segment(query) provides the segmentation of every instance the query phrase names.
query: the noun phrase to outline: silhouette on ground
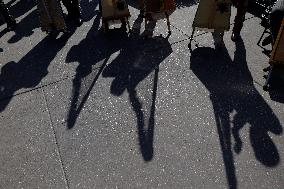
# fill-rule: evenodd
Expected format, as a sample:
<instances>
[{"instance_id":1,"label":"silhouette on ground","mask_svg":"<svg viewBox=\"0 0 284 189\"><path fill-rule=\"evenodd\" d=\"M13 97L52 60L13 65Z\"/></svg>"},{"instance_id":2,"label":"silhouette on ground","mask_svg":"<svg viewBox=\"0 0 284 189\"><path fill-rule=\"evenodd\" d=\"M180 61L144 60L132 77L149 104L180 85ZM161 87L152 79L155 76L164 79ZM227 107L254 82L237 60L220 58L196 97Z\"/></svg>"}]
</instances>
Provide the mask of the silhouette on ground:
<instances>
[{"instance_id":1,"label":"silhouette on ground","mask_svg":"<svg viewBox=\"0 0 284 189\"><path fill-rule=\"evenodd\" d=\"M34 29L39 28L40 26L38 11L36 5L36 1L30 0L32 1L27 2L26 0L20 0L22 1L17 1L17 3L11 6L10 10L12 15L17 19L17 26L15 29L15 34L7 41L10 43L15 43L19 41L23 38L25 37L29 37L34 33ZM89 21L95 16L96 12L96 8L98 5L98 0L89 1L85 0L80 1L84 21ZM29 11L32 10L30 13L20 20L16 18L18 18L23 15ZM72 27L68 21L67 22L68 28Z\"/></svg>"},{"instance_id":2,"label":"silhouette on ground","mask_svg":"<svg viewBox=\"0 0 284 189\"><path fill-rule=\"evenodd\" d=\"M114 77L110 90L111 94L118 96L122 95L126 91L129 95L129 100L137 118L138 137L140 146L140 150L145 161L150 161L153 157L153 142L155 119L155 106L158 77L159 65L164 60L173 52L167 38L161 37L162 36L145 39L140 33L142 19L138 18L134 24L130 40L127 41L127 45L124 45L116 59L103 70L103 77ZM144 34L148 36L153 34L154 22ZM143 98L143 104L141 101Z\"/></svg>"},{"instance_id":3,"label":"silhouette on ground","mask_svg":"<svg viewBox=\"0 0 284 189\"><path fill-rule=\"evenodd\" d=\"M100 16L97 15L94 20L93 24L87 35L85 39L81 41L78 45L73 46L68 53L66 59L66 63L74 62L78 62L79 64L76 70L76 74L73 80L73 89L71 102L71 106L68 114L67 123L67 127L70 129L75 125L77 118L85 103L88 97L90 92L94 86L96 81L98 78L109 58L112 54L121 49L121 44L127 41L127 36L124 29L110 30L109 35L105 34L101 31L99 31L100 20ZM87 91L83 91L82 85L85 80L85 85L89 85ZM95 64L97 68L92 68Z\"/></svg>"},{"instance_id":4,"label":"silhouette on ground","mask_svg":"<svg viewBox=\"0 0 284 189\"><path fill-rule=\"evenodd\" d=\"M36 6L37 2L34 0L13 0L6 4L10 7L9 9L12 16L13 14L13 17L18 18L25 14Z\"/></svg>"},{"instance_id":5,"label":"silhouette on ground","mask_svg":"<svg viewBox=\"0 0 284 189\"><path fill-rule=\"evenodd\" d=\"M34 29L39 27L39 24L38 13L36 9L35 9L31 12L25 17L21 20L17 22L17 26L14 31L14 35L8 40L8 43L15 43L19 41L23 38L25 37L29 37L34 33Z\"/></svg>"},{"instance_id":6,"label":"silhouette on ground","mask_svg":"<svg viewBox=\"0 0 284 189\"><path fill-rule=\"evenodd\" d=\"M135 21L132 33L128 36L124 28L115 29L111 29L106 35L99 31L100 16L96 16L92 27L88 33L85 39L76 46L72 47L68 53L66 58L66 62L73 62L77 61L79 64L76 70L76 74L73 80L73 89L70 109L68 114L67 125L69 129L73 128L80 113L90 93L101 73L105 77L114 77L111 87L111 93L118 96L122 94L126 90L129 94L129 99L133 109L137 117L137 125L141 152L145 161L150 161L153 156L153 145L155 104L158 76L158 66L166 57L170 55L172 51L167 38L159 37L147 39L147 42L140 34L140 30L143 19L139 18ZM147 123L145 113L143 112L141 103L136 90L137 85L146 78L152 73L153 77L147 87L150 87L151 97L149 98L150 102L150 111L146 113L149 118ZM121 53L105 68L106 64L110 59L111 55L119 51ZM152 23L151 28L146 31L143 35L152 35L156 23ZM150 92L146 88L144 92ZM84 91L84 86L87 89ZM147 124L147 130L145 128Z\"/></svg>"},{"instance_id":7,"label":"silhouette on ground","mask_svg":"<svg viewBox=\"0 0 284 189\"><path fill-rule=\"evenodd\" d=\"M41 81L48 73L48 67L51 62L57 54L64 46L68 40L72 33L64 34L58 39L55 38L60 34L56 34L47 36L40 42L26 55L18 62L10 62L4 65L1 70L0 79L0 113L4 110L9 103L15 93L19 90L25 88L33 88L39 85Z\"/></svg>"},{"instance_id":8,"label":"silhouette on ground","mask_svg":"<svg viewBox=\"0 0 284 189\"><path fill-rule=\"evenodd\" d=\"M242 149L243 145L239 132L246 125L250 125L249 133L251 144L253 148L256 159L266 166L271 167L276 166L280 160L279 154L277 148L268 134L270 132L279 135L282 133L282 128L278 119L262 97L255 88L253 83L253 79L247 66L246 57L246 51L242 40L236 43L236 50L234 56L234 60L231 59L226 49L220 52L213 49L204 47L195 49L192 53L191 58L191 69L197 76L209 91L214 111L217 128L219 135L220 143L223 154L223 158L226 171L229 188L233 189L237 188L237 181L234 164L232 148L231 135L235 140L233 147L236 153L240 153ZM235 116L231 117L232 113Z\"/></svg>"},{"instance_id":9,"label":"silhouette on ground","mask_svg":"<svg viewBox=\"0 0 284 189\"><path fill-rule=\"evenodd\" d=\"M33 34L33 29L36 28L35 26L37 22L36 22L35 18L38 18L36 10L34 10L25 17L24 17L20 22L18 18L26 13L35 7L36 3L34 1L28 2L25 0L20 0L22 1L17 1L15 4L15 1L11 1L6 4L7 7L9 7L10 14L17 20L17 26L15 29L15 35L7 42L12 43L19 41L22 37L26 36L27 37ZM5 28L2 32L1 30L0 38L6 33L8 32ZM1 25L5 23L0 22L0 26Z\"/></svg>"}]
</instances>

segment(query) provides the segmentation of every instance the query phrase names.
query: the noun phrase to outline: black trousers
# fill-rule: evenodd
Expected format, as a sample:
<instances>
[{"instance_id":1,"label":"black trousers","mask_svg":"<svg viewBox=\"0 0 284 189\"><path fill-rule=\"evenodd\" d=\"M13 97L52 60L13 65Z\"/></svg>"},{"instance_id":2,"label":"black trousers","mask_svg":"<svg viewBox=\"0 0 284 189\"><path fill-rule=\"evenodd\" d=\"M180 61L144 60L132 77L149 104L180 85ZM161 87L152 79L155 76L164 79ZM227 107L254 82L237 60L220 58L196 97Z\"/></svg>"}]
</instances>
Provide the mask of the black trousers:
<instances>
[{"instance_id":1,"label":"black trousers","mask_svg":"<svg viewBox=\"0 0 284 189\"><path fill-rule=\"evenodd\" d=\"M272 35L274 40L276 40L281 24L281 22L284 17L284 0L278 0L274 5L271 12L270 16L270 20Z\"/></svg>"},{"instance_id":2,"label":"black trousers","mask_svg":"<svg viewBox=\"0 0 284 189\"><path fill-rule=\"evenodd\" d=\"M3 17L5 21L8 25L11 24L12 24L16 21L14 19L10 14L8 9L5 5L2 0L0 0L0 13Z\"/></svg>"},{"instance_id":3,"label":"black trousers","mask_svg":"<svg viewBox=\"0 0 284 189\"><path fill-rule=\"evenodd\" d=\"M81 16L79 2L79 0L62 0L63 5L65 6L67 10L69 15L76 18L80 18Z\"/></svg>"}]
</instances>

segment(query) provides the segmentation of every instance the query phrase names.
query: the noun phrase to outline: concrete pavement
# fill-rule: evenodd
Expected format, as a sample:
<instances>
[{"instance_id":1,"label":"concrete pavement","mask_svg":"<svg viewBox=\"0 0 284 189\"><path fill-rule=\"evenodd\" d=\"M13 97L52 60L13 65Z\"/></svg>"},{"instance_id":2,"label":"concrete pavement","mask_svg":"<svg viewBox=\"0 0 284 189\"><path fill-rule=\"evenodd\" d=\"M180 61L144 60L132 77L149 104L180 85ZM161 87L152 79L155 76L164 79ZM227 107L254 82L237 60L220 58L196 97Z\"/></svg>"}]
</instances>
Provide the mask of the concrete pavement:
<instances>
[{"instance_id":1,"label":"concrete pavement","mask_svg":"<svg viewBox=\"0 0 284 189\"><path fill-rule=\"evenodd\" d=\"M35 4L31 2L15 0L10 2L11 10L19 23L15 32L3 33L5 25L0 26L0 46L3 50L0 54L0 164L0 188L176 188L284 188L284 142L283 134L284 114L283 93L279 91L267 93L261 89L264 82L262 69L267 66L268 58L256 44L263 30L258 17L247 13L241 41L235 44L230 39L231 30L224 35L225 47L221 52L214 49L212 34L208 33L199 34L195 39L193 46L198 43L201 48L195 48L191 54L187 47L197 6L194 2L178 1L178 8L170 17L172 24L172 35L166 39L167 31L166 22L158 21L154 30L154 37L150 39L141 38L145 26L138 17L137 3L130 2L132 34L128 36L119 30L113 31L108 35L102 33L97 1L81 1L84 23L81 27L71 31L70 35L48 37L39 29ZM236 12L233 8L231 21Z\"/></svg>"}]
</instances>

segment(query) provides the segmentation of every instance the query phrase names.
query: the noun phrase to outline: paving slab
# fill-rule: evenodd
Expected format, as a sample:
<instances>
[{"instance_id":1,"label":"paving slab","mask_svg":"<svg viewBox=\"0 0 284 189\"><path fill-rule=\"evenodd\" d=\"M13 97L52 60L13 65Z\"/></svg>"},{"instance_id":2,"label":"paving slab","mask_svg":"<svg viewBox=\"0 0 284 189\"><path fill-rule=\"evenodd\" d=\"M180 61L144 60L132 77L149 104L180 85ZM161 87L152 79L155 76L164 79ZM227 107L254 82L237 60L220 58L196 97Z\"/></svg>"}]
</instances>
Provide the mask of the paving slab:
<instances>
[{"instance_id":1,"label":"paving slab","mask_svg":"<svg viewBox=\"0 0 284 189\"><path fill-rule=\"evenodd\" d=\"M9 103L5 110L0 112L0 139L0 160L1 164L0 173L0 188L66 188L66 183L61 161L54 134L49 117L49 113L47 110L44 97L41 90L37 90L35 91L18 96L0 102L1 107L2 106Z\"/></svg>"}]
</instances>

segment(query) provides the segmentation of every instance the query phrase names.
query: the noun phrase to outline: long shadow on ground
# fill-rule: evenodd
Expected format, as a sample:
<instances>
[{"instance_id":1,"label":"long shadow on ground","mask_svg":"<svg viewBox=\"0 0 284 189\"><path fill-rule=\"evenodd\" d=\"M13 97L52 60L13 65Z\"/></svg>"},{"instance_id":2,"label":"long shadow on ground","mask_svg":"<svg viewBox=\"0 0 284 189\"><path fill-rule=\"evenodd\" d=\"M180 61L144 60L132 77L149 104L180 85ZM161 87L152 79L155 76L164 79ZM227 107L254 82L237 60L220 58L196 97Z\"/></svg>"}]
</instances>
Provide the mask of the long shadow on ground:
<instances>
[{"instance_id":1,"label":"long shadow on ground","mask_svg":"<svg viewBox=\"0 0 284 189\"><path fill-rule=\"evenodd\" d=\"M79 65L77 68L75 77L73 80L73 89L70 109L68 115L67 127L70 129L73 128L80 113L90 93L101 73L103 77L114 77L110 90L111 94L118 96L122 95L127 90L131 106L136 115L137 119L138 138L142 155L145 161L150 161L153 156L153 142L155 119L155 106L158 77L159 64L167 57L171 54L172 50L167 38L160 37L150 38L146 40L140 34L140 30L142 22L141 18L137 19L134 24L133 30L130 36L126 34L123 28L110 30L108 34L104 34L98 30L100 20L100 16L97 16L91 29L84 40L79 44L71 49L67 56L67 62L79 61ZM142 107L141 100L137 91L138 85L142 81L147 84L142 86L143 90L142 94L146 102L147 107ZM120 53L114 60L110 60L111 55L119 51ZM144 112L145 108L150 111ZM147 33L152 34L153 30ZM87 90L82 90L85 86ZM106 65L107 62L112 62Z\"/></svg>"},{"instance_id":2,"label":"long shadow on ground","mask_svg":"<svg viewBox=\"0 0 284 189\"><path fill-rule=\"evenodd\" d=\"M250 141L253 148L256 159L266 166L271 167L277 166L280 161L279 153L269 134L270 132L279 135L282 133L282 127L278 119L275 115L272 110L255 88L253 83L253 79L248 68L246 60L246 49L242 40L236 44L236 49L233 61L225 48L223 52L218 52L211 48L198 48L193 51L191 57L191 69L210 92L210 98L212 102L214 111L217 128L219 135L220 143L223 154L223 157L229 188L233 189L237 188L237 180L235 170L232 147L236 153L240 153L243 147L243 143L239 134L240 130L246 125L250 127L249 131ZM233 136L235 141L232 145L231 136ZM235 116L231 117L232 113Z\"/></svg>"},{"instance_id":3,"label":"long shadow on ground","mask_svg":"<svg viewBox=\"0 0 284 189\"><path fill-rule=\"evenodd\" d=\"M126 92L129 94L129 98L132 108L136 115L137 119L138 139L139 139L140 149L142 155L145 161L150 161L153 157L153 143L155 119L155 105L157 89L159 66L172 52L172 50L168 39L160 36L151 38L145 40L142 36L139 35L142 21L139 17L134 24L134 29L130 40L127 45L122 48L118 57L109 65L105 69L103 73L103 77L114 77L110 90L113 95L119 96ZM152 35L151 31L148 35Z\"/></svg>"},{"instance_id":4,"label":"long shadow on ground","mask_svg":"<svg viewBox=\"0 0 284 189\"><path fill-rule=\"evenodd\" d=\"M72 32L68 34L64 34L58 39L56 39L59 34L56 34L47 36L41 41L27 54L18 62L9 62L4 65L1 69L0 80L0 113L4 110L9 103L15 93L19 90L24 88L28 88L32 89L40 84L41 80L48 74L48 67L57 54L65 45L69 38L72 34Z\"/></svg>"},{"instance_id":5,"label":"long shadow on ground","mask_svg":"<svg viewBox=\"0 0 284 189\"><path fill-rule=\"evenodd\" d=\"M123 29L114 30L117 32L106 34L99 30L100 21L100 17L101 16L97 15L94 20L93 24L87 35L85 39L81 41L78 45L73 46L68 53L66 59L66 63L78 62L79 64L76 70L76 74L73 80L73 90L72 94L71 105L68 115L67 121L67 125L68 129L73 128L80 113L90 93L101 73L108 60L112 54L120 50L123 42L127 41L127 37L126 33L121 30ZM87 87L87 90L84 90L84 82ZM93 68L94 65L97 68Z\"/></svg>"}]
</instances>

